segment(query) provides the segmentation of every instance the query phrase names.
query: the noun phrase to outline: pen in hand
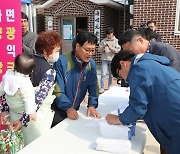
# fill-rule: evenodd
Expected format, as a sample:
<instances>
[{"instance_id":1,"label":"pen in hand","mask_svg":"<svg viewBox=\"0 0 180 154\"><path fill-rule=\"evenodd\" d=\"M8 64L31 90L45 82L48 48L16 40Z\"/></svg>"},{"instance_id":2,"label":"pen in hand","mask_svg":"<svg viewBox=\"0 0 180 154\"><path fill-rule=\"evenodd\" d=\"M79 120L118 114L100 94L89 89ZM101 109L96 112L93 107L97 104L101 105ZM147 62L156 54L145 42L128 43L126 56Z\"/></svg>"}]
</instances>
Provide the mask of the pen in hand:
<instances>
[{"instance_id":1,"label":"pen in hand","mask_svg":"<svg viewBox=\"0 0 180 154\"><path fill-rule=\"evenodd\" d=\"M118 107L118 115L120 115L120 109Z\"/></svg>"}]
</instances>

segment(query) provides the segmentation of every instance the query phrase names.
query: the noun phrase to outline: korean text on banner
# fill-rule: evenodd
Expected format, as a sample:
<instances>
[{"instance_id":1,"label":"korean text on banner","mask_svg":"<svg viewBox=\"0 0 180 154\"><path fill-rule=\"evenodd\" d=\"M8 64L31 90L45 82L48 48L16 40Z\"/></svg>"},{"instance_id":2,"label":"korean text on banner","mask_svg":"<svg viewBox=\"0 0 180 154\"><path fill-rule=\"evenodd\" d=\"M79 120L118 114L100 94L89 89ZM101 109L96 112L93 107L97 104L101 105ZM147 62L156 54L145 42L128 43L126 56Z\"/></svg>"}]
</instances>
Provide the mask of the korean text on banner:
<instances>
[{"instance_id":1,"label":"korean text on banner","mask_svg":"<svg viewBox=\"0 0 180 154\"><path fill-rule=\"evenodd\" d=\"M20 13L21 7L21 0L17 0L13 1L11 0L8 0L4 1L0 1L0 82L2 78L2 75L7 71L5 70L13 68L14 64L14 59L16 56L17 55L22 52L22 45L21 18L21 11Z\"/></svg>"}]
</instances>

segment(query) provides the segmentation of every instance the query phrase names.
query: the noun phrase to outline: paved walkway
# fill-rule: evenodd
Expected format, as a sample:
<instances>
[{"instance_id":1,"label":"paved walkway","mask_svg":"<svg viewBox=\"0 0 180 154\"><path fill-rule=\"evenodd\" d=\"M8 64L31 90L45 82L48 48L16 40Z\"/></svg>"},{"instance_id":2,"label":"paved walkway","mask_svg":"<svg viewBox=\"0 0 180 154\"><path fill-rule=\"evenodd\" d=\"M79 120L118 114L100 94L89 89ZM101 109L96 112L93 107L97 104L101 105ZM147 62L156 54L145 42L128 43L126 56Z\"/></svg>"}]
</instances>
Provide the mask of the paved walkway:
<instances>
[{"instance_id":1,"label":"paved walkway","mask_svg":"<svg viewBox=\"0 0 180 154\"><path fill-rule=\"evenodd\" d=\"M160 154L160 149L159 144L148 130L147 137L147 138L144 150L144 154Z\"/></svg>"}]
</instances>

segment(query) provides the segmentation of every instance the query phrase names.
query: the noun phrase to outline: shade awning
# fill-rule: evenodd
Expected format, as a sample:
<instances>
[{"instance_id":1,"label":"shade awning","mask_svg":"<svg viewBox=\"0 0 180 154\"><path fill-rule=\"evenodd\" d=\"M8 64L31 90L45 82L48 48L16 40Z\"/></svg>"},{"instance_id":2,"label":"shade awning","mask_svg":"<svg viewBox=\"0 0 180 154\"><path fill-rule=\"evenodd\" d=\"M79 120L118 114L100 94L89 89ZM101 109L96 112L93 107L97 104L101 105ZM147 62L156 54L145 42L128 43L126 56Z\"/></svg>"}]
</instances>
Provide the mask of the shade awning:
<instances>
[{"instance_id":1,"label":"shade awning","mask_svg":"<svg viewBox=\"0 0 180 154\"><path fill-rule=\"evenodd\" d=\"M22 3L27 3L28 4L32 3L32 0L21 0Z\"/></svg>"},{"instance_id":2,"label":"shade awning","mask_svg":"<svg viewBox=\"0 0 180 154\"><path fill-rule=\"evenodd\" d=\"M135 0L112 0L119 3L121 4L132 5L133 5L134 1Z\"/></svg>"}]
</instances>

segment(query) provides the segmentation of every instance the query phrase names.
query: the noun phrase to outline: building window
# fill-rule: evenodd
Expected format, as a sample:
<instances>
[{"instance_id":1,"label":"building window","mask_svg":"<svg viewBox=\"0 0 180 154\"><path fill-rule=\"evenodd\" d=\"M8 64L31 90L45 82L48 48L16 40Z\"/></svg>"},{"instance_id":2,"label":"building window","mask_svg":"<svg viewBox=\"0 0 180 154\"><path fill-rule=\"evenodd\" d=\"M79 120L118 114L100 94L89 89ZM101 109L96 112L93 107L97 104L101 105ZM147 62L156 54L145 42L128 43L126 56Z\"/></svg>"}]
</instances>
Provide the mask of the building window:
<instances>
[{"instance_id":1,"label":"building window","mask_svg":"<svg viewBox=\"0 0 180 154\"><path fill-rule=\"evenodd\" d=\"M180 34L180 0L177 0L177 5L176 12L175 25L175 34Z\"/></svg>"}]
</instances>

